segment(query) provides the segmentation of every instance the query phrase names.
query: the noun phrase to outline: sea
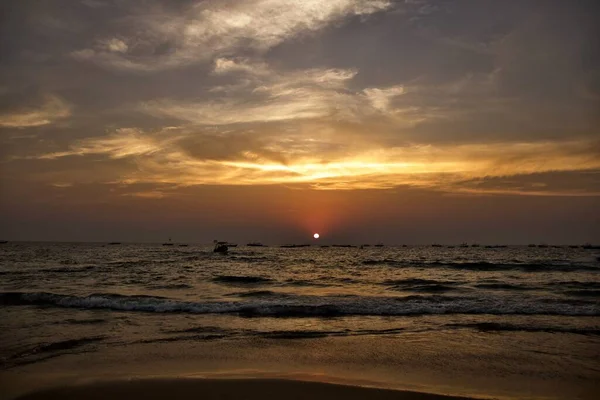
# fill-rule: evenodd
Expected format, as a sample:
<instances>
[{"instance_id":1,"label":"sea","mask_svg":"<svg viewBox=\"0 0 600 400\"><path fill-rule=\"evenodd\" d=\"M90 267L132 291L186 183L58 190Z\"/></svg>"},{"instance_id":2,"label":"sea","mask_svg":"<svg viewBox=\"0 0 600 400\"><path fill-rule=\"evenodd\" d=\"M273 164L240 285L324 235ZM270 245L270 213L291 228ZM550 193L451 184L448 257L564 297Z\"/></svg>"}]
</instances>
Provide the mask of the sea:
<instances>
[{"instance_id":1,"label":"sea","mask_svg":"<svg viewBox=\"0 0 600 400\"><path fill-rule=\"evenodd\" d=\"M225 254L214 253L212 245L192 245L9 242L0 246L0 372L52 369L57 360L87 360L97 365L107 358L120 365L118 354L126 354L129 349L144 349L137 360L147 365L169 359L202 369L248 368L349 375L417 387L435 381L444 392L514 398L593 398L599 394L600 361L600 250L571 246L468 246L301 247L295 248L237 246ZM132 361L130 356L123 357L123 363Z\"/></svg>"}]
</instances>

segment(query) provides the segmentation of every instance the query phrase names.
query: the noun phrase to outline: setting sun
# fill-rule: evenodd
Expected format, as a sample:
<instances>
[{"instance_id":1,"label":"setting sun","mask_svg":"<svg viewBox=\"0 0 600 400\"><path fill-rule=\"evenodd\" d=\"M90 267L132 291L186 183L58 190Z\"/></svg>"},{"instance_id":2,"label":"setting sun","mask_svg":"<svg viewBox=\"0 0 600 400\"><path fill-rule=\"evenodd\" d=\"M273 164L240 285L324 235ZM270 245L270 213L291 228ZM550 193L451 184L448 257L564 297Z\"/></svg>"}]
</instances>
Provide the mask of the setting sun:
<instances>
[{"instance_id":1,"label":"setting sun","mask_svg":"<svg viewBox=\"0 0 600 400\"><path fill-rule=\"evenodd\" d=\"M0 329L9 338L0 342L0 399L89 398L112 400L155 397L272 399L284 397L349 400L363 398L424 400L493 398L600 399L598 352L600 325L600 115L600 59L599 0L561 1L335 0L50 0L38 1L0 0Z\"/></svg>"}]
</instances>

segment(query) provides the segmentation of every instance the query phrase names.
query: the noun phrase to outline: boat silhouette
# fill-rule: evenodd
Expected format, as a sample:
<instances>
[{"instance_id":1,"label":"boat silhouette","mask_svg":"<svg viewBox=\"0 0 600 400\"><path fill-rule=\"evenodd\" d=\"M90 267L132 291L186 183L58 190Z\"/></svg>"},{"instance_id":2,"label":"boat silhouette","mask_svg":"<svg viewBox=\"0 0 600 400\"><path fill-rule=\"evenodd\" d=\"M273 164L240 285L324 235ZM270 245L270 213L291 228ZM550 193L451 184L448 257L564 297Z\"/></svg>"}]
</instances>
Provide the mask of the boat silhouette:
<instances>
[{"instance_id":1,"label":"boat silhouette","mask_svg":"<svg viewBox=\"0 0 600 400\"><path fill-rule=\"evenodd\" d=\"M592 245L591 243L587 243L582 246L583 249L600 249L600 245Z\"/></svg>"},{"instance_id":2,"label":"boat silhouette","mask_svg":"<svg viewBox=\"0 0 600 400\"><path fill-rule=\"evenodd\" d=\"M215 240L213 241L214 245L213 252L216 253L227 254L228 252L228 247L227 242L219 241Z\"/></svg>"}]
</instances>

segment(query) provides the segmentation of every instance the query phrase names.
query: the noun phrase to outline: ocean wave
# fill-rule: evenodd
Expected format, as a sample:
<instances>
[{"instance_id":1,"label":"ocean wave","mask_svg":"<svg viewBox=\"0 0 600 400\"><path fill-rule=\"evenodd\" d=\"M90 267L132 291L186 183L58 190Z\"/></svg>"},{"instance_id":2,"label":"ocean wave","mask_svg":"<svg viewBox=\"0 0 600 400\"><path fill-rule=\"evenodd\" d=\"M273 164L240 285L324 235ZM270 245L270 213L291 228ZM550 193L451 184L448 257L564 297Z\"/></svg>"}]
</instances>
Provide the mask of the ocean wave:
<instances>
[{"instance_id":1,"label":"ocean wave","mask_svg":"<svg viewBox=\"0 0 600 400\"><path fill-rule=\"evenodd\" d=\"M256 276L242 276L224 275L220 275L213 278L212 281L217 283L226 284L264 284L272 282L272 279Z\"/></svg>"},{"instance_id":2,"label":"ocean wave","mask_svg":"<svg viewBox=\"0 0 600 400\"><path fill-rule=\"evenodd\" d=\"M572 281L565 281L551 282L547 285L554 286L558 286L559 288L580 289L600 289L600 282L596 281L590 281L584 282L580 281L576 281L570 280Z\"/></svg>"},{"instance_id":3,"label":"ocean wave","mask_svg":"<svg viewBox=\"0 0 600 400\"><path fill-rule=\"evenodd\" d=\"M165 333L175 333L176 335L141 340L134 343L149 343L166 342L189 341L203 341L221 339L228 338L226 339L245 337L279 340L295 340L316 339L330 337L367 336L368 335L374 336L385 335L397 335L405 332L405 328L375 329L370 330L366 329L352 330L348 329L338 330L285 330L259 331L247 329L228 329L212 327L198 327L189 329L167 332Z\"/></svg>"},{"instance_id":4,"label":"ocean wave","mask_svg":"<svg viewBox=\"0 0 600 400\"><path fill-rule=\"evenodd\" d=\"M325 287L330 286L330 285L314 280L302 280L294 279L290 278L285 281L285 285L287 286L302 287Z\"/></svg>"},{"instance_id":5,"label":"ocean wave","mask_svg":"<svg viewBox=\"0 0 600 400\"><path fill-rule=\"evenodd\" d=\"M20 275L25 275L30 274L35 272L36 271L28 272L30 271L20 270L10 270L8 271L0 271L0 276Z\"/></svg>"},{"instance_id":6,"label":"ocean wave","mask_svg":"<svg viewBox=\"0 0 600 400\"><path fill-rule=\"evenodd\" d=\"M108 321L105 319L67 319L65 320L60 322L60 323L64 323L76 325L93 325L106 323Z\"/></svg>"},{"instance_id":7,"label":"ocean wave","mask_svg":"<svg viewBox=\"0 0 600 400\"><path fill-rule=\"evenodd\" d=\"M143 344L158 343L173 342L190 340L197 341L208 341L213 340L222 339L227 337L227 335L217 334L211 334L207 335L191 335L175 336L155 338L145 339L134 342L136 344Z\"/></svg>"},{"instance_id":8,"label":"ocean wave","mask_svg":"<svg viewBox=\"0 0 600 400\"><path fill-rule=\"evenodd\" d=\"M188 284L180 283L174 283L170 284L161 284L147 285L146 287L150 289L159 289L176 290L189 289L193 288L193 286Z\"/></svg>"},{"instance_id":9,"label":"ocean wave","mask_svg":"<svg viewBox=\"0 0 600 400\"><path fill-rule=\"evenodd\" d=\"M317 278L320 281L325 281L329 283L340 284L344 285L351 284L361 283L361 281L359 280L348 277L337 277L333 276L324 275Z\"/></svg>"},{"instance_id":10,"label":"ocean wave","mask_svg":"<svg viewBox=\"0 0 600 400\"><path fill-rule=\"evenodd\" d=\"M312 339L336 336L336 337L345 336L362 336L371 335L375 336L382 335L393 335L405 332L403 328L390 328L392 329L372 330L337 330L333 331L329 330L288 330L278 331L256 332L251 333L255 336L271 339Z\"/></svg>"},{"instance_id":11,"label":"ocean wave","mask_svg":"<svg viewBox=\"0 0 600 400\"><path fill-rule=\"evenodd\" d=\"M547 272L551 271L562 272L585 271L600 271L600 266L581 264L577 264L563 261L554 263L552 262L532 262L528 263L510 262L503 262L499 263L484 261L469 262L469 261L460 262L440 261L424 261L384 259L368 259L362 261L362 265L381 265L410 268L444 268L477 271L501 271L516 270L526 272Z\"/></svg>"},{"instance_id":12,"label":"ocean wave","mask_svg":"<svg viewBox=\"0 0 600 400\"><path fill-rule=\"evenodd\" d=\"M245 301L231 301L195 302L178 300L155 296L130 296L115 294L93 294L86 296L65 295L42 292L0 292L0 304L5 306L32 305L87 309L103 309L134 312L210 314L235 314L246 317L323 317L356 316L397 316L443 314L549 315L594 316L600 315L600 306L597 301L581 299L545 299L538 299L490 297L453 297L438 295L425 296L421 295L398 297L354 297L350 298L330 296L292 296L276 300L260 299Z\"/></svg>"},{"instance_id":13,"label":"ocean wave","mask_svg":"<svg viewBox=\"0 0 600 400\"><path fill-rule=\"evenodd\" d=\"M409 279L393 280L387 280L383 282L383 285L390 286L390 289L404 291L435 293L439 293L460 290L459 285L463 282L451 281L441 281L416 278L407 278Z\"/></svg>"},{"instance_id":14,"label":"ocean wave","mask_svg":"<svg viewBox=\"0 0 600 400\"><path fill-rule=\"evenodd\" d=\"M8 368L15 366L29 364L37 362L63 354L71 352L76 349L105 340L106 336L94 336L92 337L85 337L74 339L70 339L54 342L38 344L27 348L5 358L2 361L3 367Z\"/></svg>"},{"instance_id":15,"label":"ocean wave","mask_svg":"<svg viewBox=\"0 0 600 400\"><path fill-rule=\"evenodd\" d=\"M88 265L90 266L74 267L60 267L46 268L38 270L32 271L30 272L37 273L75 273L88 272L95 269L97 267L93 265Z\"/></svg>"},{"instance_id":16,"label":"ocean wave","mask_svg":"<svg viewBox=\"0 0 600 400\"><path fill-rule=\"evenodd\" d=\"M81 347L88 344L98 342L103 340L106 338L103 336L96 336L94 337L86 337L75 339L71 339L55 342L38 345L33 348L28 350L25 354L21 353L19 357L26 355L38 354L40 353L60 351L69 350L76 348Z\"/></svg>"},{"instance_id":17,"label":"ocean wave","mask_svg":"<svg viewBox=\"0 0 600 400\"><path fill-rule=\"evenodd\" d=\"M538 289L538 288L523 284L516 284L489 282L491 283L482 283L474 285L475 287L483 289L502 290L512 290L519 291L534 290Z\"/></svg>"},{"instance_id":18,"label":"ocean wave","mask_svg":"<svg viewBox=\"0 0 600 400\"><path fill-rule=\"evenodd\" d=\"M228 294L231 296L235 296L244 298L255 297L261 298L274 297L284 297L289 296L285 293L278 292L266 290L258 290L256 291L239 292Z\"/></svg>"},{"instance_id":19,"label":"ocean wave","mask_svg":"<svg viewBox=\"0 0 600 400\"><path fill-rule=\"evenodd\" d=\"M238 332L232 330L221 327L213 326L199 326L195 327L188 328L175 330L166 330L165 333L185 333L206 334L226 334L231 335L232 332Z\"/></svg>"},{"instance_id":20,"label":"ocean wave","mask_svg":"<svg viewBox=\"0 0 600 400\"><path fill-rule=\"evenodd\" d=\"M566 295L580 297L600 297L600 290L569 290L564 292Z\"/></svg>"},{"instance_id":21,"label":"ocean wave","mask_svg":"<svg viewBox=\"0 0 600 400\"><path fill-rule=\"evenodd\" d=\"M340 336L338 332L316 331L275 331L271 332L265 332L260 335L265 338L274 339L309 339L322 338L335 335L336 336Z\"/></svg>"},{"instance_id":22,"label":"ocean wave","mask_svg":"<svg viewBox=\"0 0 600 400\"><path fill-rule=\"evenodd\" d=\"M470 328L485 332L500 332L504 331L511 332L536 332L559 333L567 333L587 335L600 335L600 329L586 328L555 327L539 326L529 326L490 322L480 322L478 323L452 324L448 324L444 326L455 328Z\"/></svg>"},{"instance_id":23,"label":"ocean wave","mask_svg":"<svg viewBox=\"0 0 600 400\"><path fill-rule=\"evenodd\" d=\"M265 256L253 256L249 255L245 256L241 255L243 256L235 256L231 257L232 260L249 263L259 262L263 262L267 260L269 260L269 258Z\"/></svg>"}]
</instances>

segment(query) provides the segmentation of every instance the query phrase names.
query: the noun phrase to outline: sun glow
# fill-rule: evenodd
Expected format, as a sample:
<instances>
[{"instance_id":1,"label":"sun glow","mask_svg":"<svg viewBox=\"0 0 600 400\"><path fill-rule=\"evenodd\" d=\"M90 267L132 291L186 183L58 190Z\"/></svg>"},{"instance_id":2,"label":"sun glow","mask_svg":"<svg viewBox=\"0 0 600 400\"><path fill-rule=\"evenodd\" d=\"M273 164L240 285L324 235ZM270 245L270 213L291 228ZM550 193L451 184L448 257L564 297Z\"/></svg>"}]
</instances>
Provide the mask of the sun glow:
<instances>
[{"instance_id":1,"label":"sun glow","mask_svg":"<svg viewBox=\"0 0 600 400\"><path fill-rule=\"evenodd\" d=\"M597 158L581 156L596 142L583 140L557 143L505 143L482 145L427 146L413 145L385 149L379 148L367 150L349 149L349 154L342 157L334 155L327 157L327 152L310 156L303 154L287 154L284 161L276 161L249 151L243 153L247 158L226 160L196 158L178 147L188 136L187 132L169 128L156 133L150 133L137 129L119 129L107 137L83 139L71 145L68 150L26 157L49 160L71 156L104 156L108 159L131 159L136 167L106 181L124 184L160 183L183 186L206 185L243 185L306 184L317 190L386 189L402 186L434 189L449 192L472 192L473 187L465 187L464 181L540 173L551 171L592 170L600 168L600 162ZM493 188L479 187L476 191L495 193L506 191L505 187ZM516 189L517 193L536 194L549 191ZM60 182L68 182L67 177L61 177ZM575 190L565 194L580 195Z\"/></svg>"},{"instance_id":2,"label":"sun glow","mask_svg":"<svg viewBox=\"0 0 600 400\"><path fill-rule=\"evenodd\" d=\"M313 235L314 239L319 239L320 236L319 233L316 233Z\"/></svg>"}]
</instances>

